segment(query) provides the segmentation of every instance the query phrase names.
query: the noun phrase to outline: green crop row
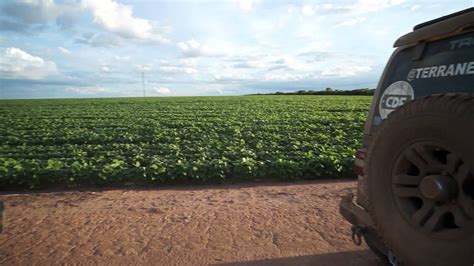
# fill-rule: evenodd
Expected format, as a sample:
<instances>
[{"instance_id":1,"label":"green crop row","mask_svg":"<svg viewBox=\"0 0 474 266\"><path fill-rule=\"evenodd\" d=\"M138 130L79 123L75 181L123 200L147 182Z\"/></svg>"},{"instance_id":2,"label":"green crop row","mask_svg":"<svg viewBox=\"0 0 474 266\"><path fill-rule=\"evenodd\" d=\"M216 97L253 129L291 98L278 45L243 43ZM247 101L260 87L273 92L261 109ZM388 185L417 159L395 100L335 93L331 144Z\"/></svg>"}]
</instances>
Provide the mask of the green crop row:
<instances>
[{"instance_id":1,"label":"green crop row","mask_svg":"<svg viewBox=\"0 0 474 266\"><path fill-rule=\"evenodd\" d=\"M194 97L110 99L14 100L0 101L0 188L27 187L44 187L50 185L73 185L139 182L201 181L219 181L230 178L250 179L260 177L295 178L328 178L351 177L353 156L356 148L360 146L363 126L371 98L364 96L243 96L239 97Z\"/></svg>"}]
</instances>

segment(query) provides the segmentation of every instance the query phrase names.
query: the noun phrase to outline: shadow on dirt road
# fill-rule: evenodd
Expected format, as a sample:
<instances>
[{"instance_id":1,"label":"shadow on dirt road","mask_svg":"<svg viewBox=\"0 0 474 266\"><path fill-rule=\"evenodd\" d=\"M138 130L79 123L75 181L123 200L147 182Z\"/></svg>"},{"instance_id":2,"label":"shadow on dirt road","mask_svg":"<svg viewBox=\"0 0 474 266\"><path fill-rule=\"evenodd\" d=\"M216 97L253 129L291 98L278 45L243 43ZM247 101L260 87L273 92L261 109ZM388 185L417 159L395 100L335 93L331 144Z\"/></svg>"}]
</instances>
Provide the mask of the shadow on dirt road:
<instances>
[{"instance_id":1,"label":"shadow on dirt road","mask_svg":"<svg viewBox=\"0 0 474 266\"><path fill-rule=\"evenodd\" d=\"M235 262L220 264L215 264L213 265L226 266L283 266L296 265L303 266L307 265L330 266L350 266L348 265L357 266L383 266L384 264L379 260L369 251L365 250L365 251L338 252L334 253L312 255L269 259L250 261Z\"/></svg>"}]
</instances>

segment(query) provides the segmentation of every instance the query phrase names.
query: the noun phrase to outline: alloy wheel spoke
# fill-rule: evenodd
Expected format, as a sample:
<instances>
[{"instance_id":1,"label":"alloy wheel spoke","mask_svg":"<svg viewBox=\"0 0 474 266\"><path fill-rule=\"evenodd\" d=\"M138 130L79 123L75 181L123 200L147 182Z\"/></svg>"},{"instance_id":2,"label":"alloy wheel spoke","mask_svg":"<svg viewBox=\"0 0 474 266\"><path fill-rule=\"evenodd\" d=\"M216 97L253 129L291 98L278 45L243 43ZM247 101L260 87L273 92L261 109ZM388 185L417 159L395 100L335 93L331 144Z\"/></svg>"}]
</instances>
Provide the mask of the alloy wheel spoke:
<instances>
[{"instance_id":1,"label":"alloy wheel spoke","mask_svg":"<svg viewBox=\"0 0 474 266\"><path fill-rule=\"evenodd\" d=\"M445 210L439 209L435 209L434 213L429 217L423 226L425 229L426 230L431 232L436 230L438 228L441 218L446 212Z\"/></svg>"},{"instance_id":2,"label":"alloy wheel spoke","mask_svg":"<svg viewBox=\"0 0 474 266\"><path fill-rule=\"evenodd\" d=\"M407 151L406 156L407 160L409 161L417 167L420 172L420 174L422 173L426 173L427 166L427 162L421 157L415 149L409 149L411 150Z\"/></svg>"},{"instance_id":3,"label":"alloy wheel spoke","mask_svg":"<svg viewBox=\"0 0 474 266\"><path fill-rule=\"evenodd\" d=\"M458 169L458 170L454 175L454 177L458 183L463 184L466 179L467 179L470 174L470 170L468 165L466 164L462 164Z\"/></svg>"},{"instance_id":4,"label":"alloy wheel spoke","mask_svg":"<svg viewBox=\"0 0 474 266\"><path fill-rule=\"evenodd\" d=\"M400 197L404 198L409 197L415 197L419 198L420 197L420 193L418 188L410 187L395 186L394 188L393 186L394 194Z\"/></svg>"},{"instance_id":5,"label":"alloy wheel spoke","mask_svg":"<svg viewBox=\"0 0 474 266\"><path fill-rule=\"evenodd\" d=\"M458 203L464 212L472 219L474 219L474 200L468 197L468 196L461 192L458 196Z\"/></svg>"},{"instance_id":6,"label":"alloy wheel spoke","mask_svg":"<svg viewBox=\"0 0 474 266\"><path fill-rule=\"evenodd\" d=\"M462 160L456 155L452 153L451 152L448 156L447 154L447 165L446 169L449 174L454 175L462 163Z\"/></svg>"},{"instance_id":7,"label":"alloy wheel spoke","mask_svg":"<svg viewBox=\"0 0 474 266\"><path fill-rule=\"evenodd\" d=\"M423 170L429 171L434 173L443 171L446 167L446 165L442 163L435 157L433 148L431 149L424 145L416 145L414 148L423 161L426 162L425 169Z\"/></svg>"},{"instance_id":8,"label":"alloy wheel spoke","mask_svg":"<svg viewBox=\"0 0 474 266\"><path fill-rule=\"evenodd\" d=\"M420 145L415 145L414 148L421 158L426 162L430 164L436 161L436 160L433 156L432 151L428 149L426 145L424 145L418 144Z\"/></svg>"},{"instance_id":9,"label":"alloy wheel spoke","mask_svg":"<svg viewBox=\"0 0 474 266\"><path fill-rule=\"evenodd\" d=\"M463 228L469 226L470 219L469 218L466 214L466 213L462 211L462 209L458 207L454 207L452 211L452 213L454 217L455 223L458 227Z\"/></svg>"},{"instance_id":10,"label":"alloy wheel spoke","mask_svg":"<svg viewBox=\"0 0 474 266\"><path fill-rule=\"evenodd\" d=\"M422 207L413 214L412 219L416 224L421 226L433 215L434 211L434 204L430 202L425 202Z\"/></svg>"},{"instance_id":11,"label":"alloy wheel spoke","mask_svg":"<svg viewBox=\"0 0 474 266\"><path fill-rule=\"evenodd\" d=\"M422 177L420 176L414 176L405 174L401 174L393 177L393 184L404 185L418 185L421 181Z\"/></svg>"}]
</instances>

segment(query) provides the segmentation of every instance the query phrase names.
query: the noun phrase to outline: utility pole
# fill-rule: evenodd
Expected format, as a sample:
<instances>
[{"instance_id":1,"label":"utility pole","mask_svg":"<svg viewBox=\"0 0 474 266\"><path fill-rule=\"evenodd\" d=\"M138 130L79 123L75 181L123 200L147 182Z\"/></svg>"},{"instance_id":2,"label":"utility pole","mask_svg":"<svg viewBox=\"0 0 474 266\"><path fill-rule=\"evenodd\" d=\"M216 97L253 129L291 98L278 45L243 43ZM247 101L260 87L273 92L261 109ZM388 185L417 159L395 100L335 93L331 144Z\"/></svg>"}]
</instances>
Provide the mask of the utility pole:
<instances>
[{"instance_id":1,"label":"utility pole","mask_svg":"<svg viewBox=\"0 0 474 266\"><path fill-rule=\"evenodd\" d=\"M146 97L145 88L145 75L143 71L141 72L142 78L142 83L143 93L143 97Z\"/></svg>"}]
</instances>

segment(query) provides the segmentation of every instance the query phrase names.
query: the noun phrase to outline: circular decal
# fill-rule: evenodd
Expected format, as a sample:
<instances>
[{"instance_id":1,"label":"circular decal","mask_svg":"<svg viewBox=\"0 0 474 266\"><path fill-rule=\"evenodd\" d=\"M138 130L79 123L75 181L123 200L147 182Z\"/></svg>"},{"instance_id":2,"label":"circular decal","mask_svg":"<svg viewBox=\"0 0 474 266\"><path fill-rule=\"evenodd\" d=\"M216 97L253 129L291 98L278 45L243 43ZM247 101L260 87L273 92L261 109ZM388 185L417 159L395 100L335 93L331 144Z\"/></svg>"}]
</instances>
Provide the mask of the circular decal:
<instances>
[{"instance_id":1,"label":"circular decal","mask_svg":"<svg viewBox=\"0 0 474 266\"><path fill-rule=\"evenodd\" d=\"M384 119L393 111L405 103L410 101L414 99L414 92L412 86L408 82L404 81L398 81L391 84L384 92L380 99L379 106L379 112L382 119Z\"/></svg>"}]
</instances>

